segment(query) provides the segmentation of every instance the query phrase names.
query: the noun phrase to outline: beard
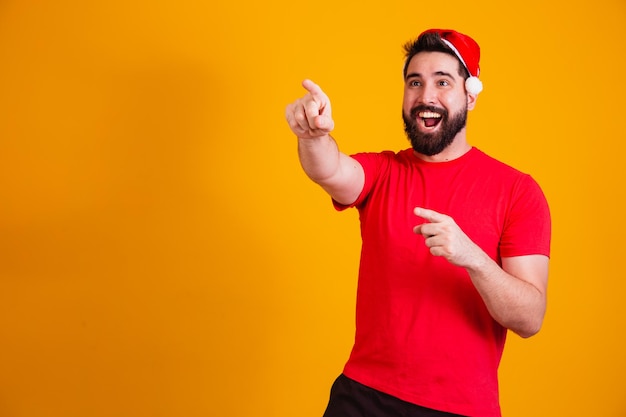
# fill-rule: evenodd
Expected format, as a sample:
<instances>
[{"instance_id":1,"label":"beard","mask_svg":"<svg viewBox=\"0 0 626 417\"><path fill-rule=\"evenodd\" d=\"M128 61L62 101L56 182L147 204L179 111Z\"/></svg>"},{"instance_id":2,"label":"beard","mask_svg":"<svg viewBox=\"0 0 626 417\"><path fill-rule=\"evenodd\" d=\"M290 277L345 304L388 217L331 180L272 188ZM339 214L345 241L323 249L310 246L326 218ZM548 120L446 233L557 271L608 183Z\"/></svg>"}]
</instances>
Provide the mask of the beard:
<instances>
[{"instance_id":1,"label":"beard","mask_svg":"<svg viewBox=\"0 0 626 417\"><path fill-rule=\"evenodd\" d=\"M452 143L456 135L460 131L466 126L467 114L467 106L451 117L446 109L422 105L411 108L410 117L403 111L403 116L405 132L414 150L419 153L428 156L432 156L440 153ZM418 127L417 114L423 111L432 111L441 114L440 128L437 133L424 133L420 131Z\"/></svg>"}]
</instances>

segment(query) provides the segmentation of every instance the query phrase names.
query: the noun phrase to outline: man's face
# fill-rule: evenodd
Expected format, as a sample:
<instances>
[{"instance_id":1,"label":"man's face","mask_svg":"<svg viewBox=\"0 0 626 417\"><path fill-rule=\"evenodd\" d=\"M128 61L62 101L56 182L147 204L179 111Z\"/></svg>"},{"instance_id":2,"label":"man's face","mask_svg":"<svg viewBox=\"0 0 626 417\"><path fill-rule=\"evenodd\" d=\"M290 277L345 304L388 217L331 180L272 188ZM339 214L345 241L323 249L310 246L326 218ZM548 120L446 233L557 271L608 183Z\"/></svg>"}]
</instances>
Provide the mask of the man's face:
<instances>
[{"instance_id":1,"label":"man's face","mask_svg":"<svg viewBox=\"0 0 626 417\"><path fill-rule=\"evenodd\" d=\"M465 90L465 80L459 73L459 62L454 56L439 52L421 52L413 57L408 65L404 91L403 112L405 131L415 151L428 156L432 156L440 153L450 145L461 131L465 129L468 108L473 108L476 96L468 95Z\"/></svg>"}]
</instances>

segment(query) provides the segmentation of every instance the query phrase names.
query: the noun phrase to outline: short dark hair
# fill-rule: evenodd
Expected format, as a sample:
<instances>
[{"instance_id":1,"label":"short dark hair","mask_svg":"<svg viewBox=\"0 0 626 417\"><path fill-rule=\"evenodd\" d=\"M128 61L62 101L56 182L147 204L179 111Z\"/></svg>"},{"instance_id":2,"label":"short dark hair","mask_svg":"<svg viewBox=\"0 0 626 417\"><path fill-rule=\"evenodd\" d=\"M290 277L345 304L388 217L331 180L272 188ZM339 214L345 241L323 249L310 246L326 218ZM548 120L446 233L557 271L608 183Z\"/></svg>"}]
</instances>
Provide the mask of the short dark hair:
<instances>
[{"instance_id":1,"label":"short dark hair","mask_svg":"<svg viewBox=\"0 0 626 417\"><path fill-rule=\"evenodd\" d=\"M462 62L455 53L443 40L437 33L424 33L416 39L408 42L404 45L405 61L403 72L403 75L406 79L408 65L413 57L420 52L439 52L446 53L456 58L459 64L459 75L465 79L469 77L469 73Z\"/></svg>"}]
</instances>

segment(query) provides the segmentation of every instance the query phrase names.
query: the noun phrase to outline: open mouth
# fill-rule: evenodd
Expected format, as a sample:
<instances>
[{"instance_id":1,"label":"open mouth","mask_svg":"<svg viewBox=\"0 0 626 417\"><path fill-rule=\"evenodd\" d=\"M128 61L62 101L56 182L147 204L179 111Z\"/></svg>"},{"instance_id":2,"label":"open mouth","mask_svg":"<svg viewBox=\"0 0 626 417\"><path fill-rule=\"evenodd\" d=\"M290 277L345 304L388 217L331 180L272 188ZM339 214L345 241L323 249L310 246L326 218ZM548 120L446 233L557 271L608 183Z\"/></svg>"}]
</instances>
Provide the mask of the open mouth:
<instances>
[{"instance_id":1,"label":"open mouth","mask_svg":"<svg viewBox=\"0 0 626 417\"><path fill-rule=\"evenodd\" d=\"M429 128L437 126L440 122L443 116L439 113L431 111L422 111L417 114L417 118L424 126Z\"/></svg>"}]
</instances>

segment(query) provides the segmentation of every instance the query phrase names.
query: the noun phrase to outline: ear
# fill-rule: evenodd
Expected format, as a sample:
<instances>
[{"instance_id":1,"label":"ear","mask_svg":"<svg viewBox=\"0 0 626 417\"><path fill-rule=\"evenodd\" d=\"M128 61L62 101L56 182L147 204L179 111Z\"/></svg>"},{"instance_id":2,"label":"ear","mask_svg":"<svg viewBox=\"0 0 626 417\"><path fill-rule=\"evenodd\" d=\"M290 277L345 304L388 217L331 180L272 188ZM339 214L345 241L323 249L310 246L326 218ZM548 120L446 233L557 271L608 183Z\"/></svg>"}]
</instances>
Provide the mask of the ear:
<instances>
[{"instance_id":1,"label":"ear","mask_svg":"<svg viewBox=\"0 0 626 417\"><path fill-rule=\"evenodd\" d=\"M476 94L467 93L467 106L468 110L473 110L476 104L477 99L478 95Z\"/></svg>"}]
</instances>

